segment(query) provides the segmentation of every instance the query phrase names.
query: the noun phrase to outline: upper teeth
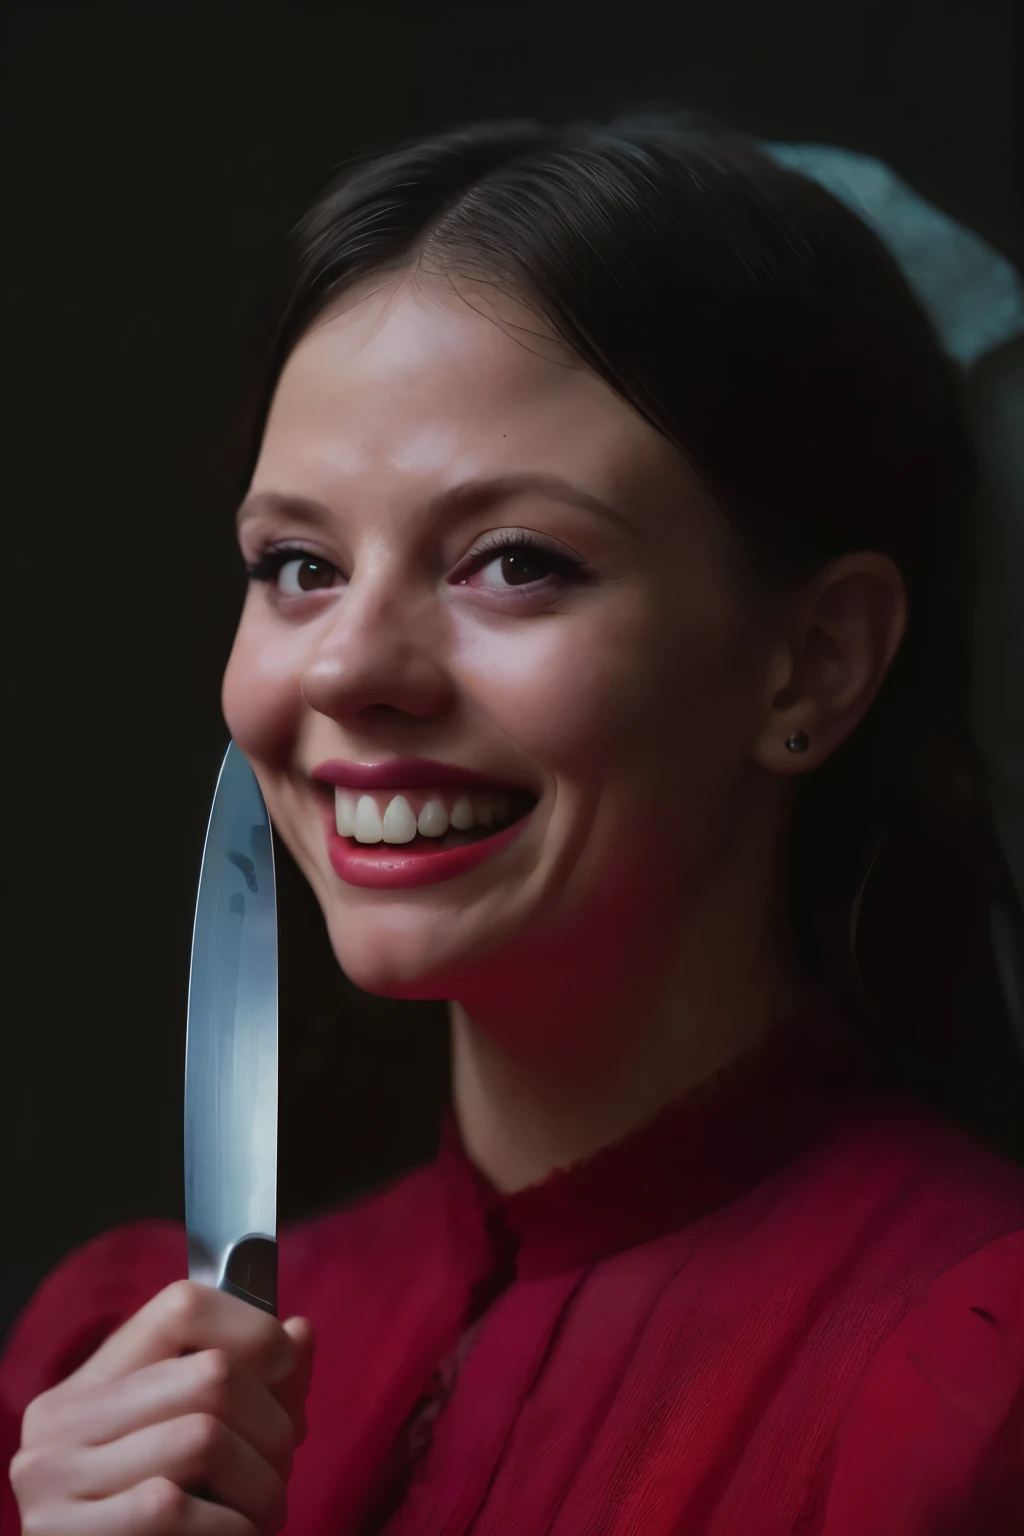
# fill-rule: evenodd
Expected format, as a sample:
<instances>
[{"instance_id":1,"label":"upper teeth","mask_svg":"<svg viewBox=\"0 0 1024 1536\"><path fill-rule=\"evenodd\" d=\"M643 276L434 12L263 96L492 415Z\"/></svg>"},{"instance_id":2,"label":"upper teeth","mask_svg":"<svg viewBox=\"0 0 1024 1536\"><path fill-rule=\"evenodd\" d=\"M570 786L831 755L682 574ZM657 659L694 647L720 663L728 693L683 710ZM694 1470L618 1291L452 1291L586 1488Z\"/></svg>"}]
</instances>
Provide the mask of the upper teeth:
<instances>
[{"instance_id":1,"label":"upper teeth","mask_svg":"<svg viewBox=\"0 0 1024 1536\"><path fill-rule=\"evenodd\" d=\"M380 842L398 844L410 842L417 834L434 838L440 837L451 828L467 832L476 825L488 826L508 815L508 798L499 792L483 791L447 799L435 791L411 796L400 793L387 798L356 794L339 787L335 792L335 815L338 834L366 844Z\"/></svg>"}]
</instances>

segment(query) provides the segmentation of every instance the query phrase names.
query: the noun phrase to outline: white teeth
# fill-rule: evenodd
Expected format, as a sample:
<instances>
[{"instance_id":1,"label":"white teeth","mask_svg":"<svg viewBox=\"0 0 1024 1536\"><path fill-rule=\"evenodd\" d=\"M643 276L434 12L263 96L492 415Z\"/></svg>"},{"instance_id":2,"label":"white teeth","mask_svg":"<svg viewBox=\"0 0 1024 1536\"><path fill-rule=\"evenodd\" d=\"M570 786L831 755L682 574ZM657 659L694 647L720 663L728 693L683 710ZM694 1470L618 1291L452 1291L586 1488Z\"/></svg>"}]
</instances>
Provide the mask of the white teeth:
<instances>
[{"instance_id":1,"label":"white teeth","mask_svg":"<svg viewBox=\"0 0 1024 1536\"><path fill-rule=\"evenodd\" d=\"M417 832L417 821L407 800L401 795L397 795L389 803L384 813L382 824L383 840L390 844L403 844L412 841Z\"/></svg>"},{"instance_id":2,"label":"white teeth","mask_svg":"<svg viewBox=\"0 0 1024 1536\"><path fill-rule=\"evenodd\" d=\"M473 809L468 797L463 796L456 801L450 813L450 824L452 828L461 831L469 831L474 825L475 820Z\"/></svg>"},{"instance_id":3,"label":"white teeth","mask_svg":"<svg viewBox=\"0 0 1024 1536\"><path fill-rule=\"evenodd\" d=\"M419 832L424 836L434 838L442 836L449 829L449 815L444 805L439 799L430 799L424 806L419 816L417 824Z\"/></svg>"},{"instance_id":4,"label":"white teeth","mask_svg":"<svg viewBox=\"0 0 1024 1536\"><path fill-rule=\"evenodd\" d=\"M380 842L384 836L382 820L374 800L368 795L363 795L359 799L354 818L353 834L357 842L368 844Z\"/></svg>"},{"instance_id":5,"label":"white teeth","mask_svg":"<svg viewBox=\"0 0 1024 1536\"><path fill-rule=\"evenodd\" d=\"M354 831L356 804L354 795L338 787L335 793L335 813L337 834L344 837L351 837Z\"/></svg>"},{"instance_id":6,"label":"white teeth","mask_svg":"<svg viewBox=\"0 0 1024 1536\"><path fill-rule=\"evenodd\" d=\"M359 795L338 786L335 791L335 822L338 834L364 844L384 842L391 844L410 843L418 834L430 838L441 838L450 828L465 833L476 827L487 828L506 819L509 813L509 801L506 795L491 791L459 796L450 807L440 796L434 795L424 803L417 817L409 800L404 794L393 795L382 812L378 798L368 794Z\"/></svg>"}]
</instances>

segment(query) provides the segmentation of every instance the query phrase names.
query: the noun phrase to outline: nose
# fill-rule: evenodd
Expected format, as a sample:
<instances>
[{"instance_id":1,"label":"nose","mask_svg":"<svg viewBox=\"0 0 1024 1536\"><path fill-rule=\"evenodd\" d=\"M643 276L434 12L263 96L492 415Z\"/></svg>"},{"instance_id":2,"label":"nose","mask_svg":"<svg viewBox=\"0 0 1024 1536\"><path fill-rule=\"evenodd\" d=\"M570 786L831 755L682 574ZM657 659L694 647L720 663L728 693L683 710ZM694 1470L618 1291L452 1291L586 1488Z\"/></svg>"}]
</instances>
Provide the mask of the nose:
<instances>
[{"instance_id":1,"label":"nose","mask_svg":"<svg viewBox=\"0 0 1024 1536\"><path fill-rule=\"evenodd\" d=\"M396 713L423 720L441 713L450 705L453 694L452 680L445 661L445 627L436 603L413 597L409 592L353 581L344 592L326 630L317 639L302 672L301 689L305 701L313 710L339 721Z\"/></svg>"}]
</instances>

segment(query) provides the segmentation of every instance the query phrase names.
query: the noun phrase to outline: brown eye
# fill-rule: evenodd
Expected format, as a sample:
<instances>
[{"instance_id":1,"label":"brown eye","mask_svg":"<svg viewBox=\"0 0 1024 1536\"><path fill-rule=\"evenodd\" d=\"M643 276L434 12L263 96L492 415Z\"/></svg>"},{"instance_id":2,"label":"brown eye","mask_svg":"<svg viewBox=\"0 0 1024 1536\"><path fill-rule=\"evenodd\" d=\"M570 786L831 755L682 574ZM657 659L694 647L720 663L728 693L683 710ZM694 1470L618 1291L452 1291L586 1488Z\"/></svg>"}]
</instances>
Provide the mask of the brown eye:
<instances>
[{"instance_id":1,"label":"brown eye","mask_svg":"<svg viewBox=\"0 0 1024 1536\"><path fill-rule=\"evenodd\" d=\"M507 585L522 585L543 579L551 573L553 563L551 557L546 555L543 550L525 548L505 553L500 560L501 577Z\"/></svg>"},{"instance_id":2,"label":"brown eye","mask_svg":"<svg viewBox=\"0 0 1024 1536\"><path fill-rule=\"evenodd\" d=\"M535 535L523 530L510 530L507 534L497 535L472 557L473 567L460 583L493 594L508 593L514 589L533 588L539 594L553 595L567 586L584 582L589 578L583 560L568 550L549 548Z\"/></svg>"},{"instance_id":3,"label":"brown eye","mask_svg":"<svg viewBox=\"0 0 1024 1536\"><path fill-rule=\"evenodd\" d=\"M335 584L338 574L337 569L329 562L313 556L304 556L291 559L282 564L278 576L278 589L284 595L296 595L330 587Z\"/></svg>"}]
</instances>

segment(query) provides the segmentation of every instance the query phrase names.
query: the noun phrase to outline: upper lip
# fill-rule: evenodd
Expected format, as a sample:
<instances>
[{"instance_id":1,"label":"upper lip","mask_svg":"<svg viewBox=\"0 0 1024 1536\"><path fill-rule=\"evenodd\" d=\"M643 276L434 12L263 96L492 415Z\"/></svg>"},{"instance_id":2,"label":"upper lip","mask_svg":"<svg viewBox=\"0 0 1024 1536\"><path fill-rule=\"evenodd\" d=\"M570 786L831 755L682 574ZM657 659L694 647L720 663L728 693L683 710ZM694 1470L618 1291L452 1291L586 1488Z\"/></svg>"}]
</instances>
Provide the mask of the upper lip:
<instances>
[{"instance_id":1,"label":"upper lip","mask_svg":"<svg viewBox=\"0 0 1024 1536\"><path fill-rule=\"evenodd\" d=\"M311 778L345 788L364 790L416 788L451 786L506 788L510 787L507 781L450 763L409 758L368 765L339 760L331 760L320 764L311 771Z\"/></svg>"}]
</instances>

